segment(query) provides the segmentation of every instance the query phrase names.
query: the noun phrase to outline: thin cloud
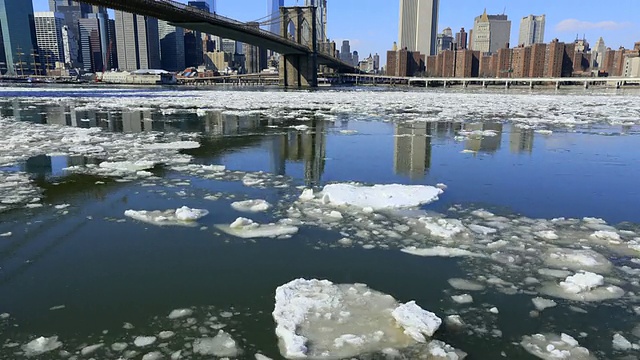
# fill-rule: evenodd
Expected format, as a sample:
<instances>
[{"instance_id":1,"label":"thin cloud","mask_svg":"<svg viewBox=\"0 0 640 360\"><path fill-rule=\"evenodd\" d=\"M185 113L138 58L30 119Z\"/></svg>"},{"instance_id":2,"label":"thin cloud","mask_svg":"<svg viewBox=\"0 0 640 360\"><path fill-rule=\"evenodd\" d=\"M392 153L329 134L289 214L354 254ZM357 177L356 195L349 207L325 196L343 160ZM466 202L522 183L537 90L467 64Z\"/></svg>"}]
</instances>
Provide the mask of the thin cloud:
<instances>
[{"instance_id":1,"label":"thin cloud","mask_svg":"<svg viewBox=\"0 0 640 360\"><path fill-rule=\"evenodd\" d=\"M575 19L565 19L556 25L555 30L558 32L577 32L589 30L620 30L631 26L631 24L627 22L604 21L598 22L594 22L582 21Z\"/></svg>"}]
</instances>

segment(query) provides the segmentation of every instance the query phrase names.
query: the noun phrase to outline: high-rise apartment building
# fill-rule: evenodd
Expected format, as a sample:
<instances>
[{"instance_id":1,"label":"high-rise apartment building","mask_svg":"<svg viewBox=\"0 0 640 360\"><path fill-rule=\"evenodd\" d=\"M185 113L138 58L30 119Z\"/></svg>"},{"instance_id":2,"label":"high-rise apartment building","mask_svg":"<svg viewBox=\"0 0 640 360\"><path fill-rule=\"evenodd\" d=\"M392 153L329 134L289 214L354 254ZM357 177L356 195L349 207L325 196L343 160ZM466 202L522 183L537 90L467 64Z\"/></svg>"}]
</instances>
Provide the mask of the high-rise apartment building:
<instances>
[{"instance_id":1,"label":"high-rise apartment building","mask_svg":"<svg viewBox=\"0 0 640 360\"><path fill-rule=\"evenodd\" d=\"M445 28L442 33L438 34L436 40L436 54L440 54L443 51L452 49L452 44L454 43L454 39L452 35L452 31L451 28Z\"/></svg>"},{"instance_id":2,"label":"high-rise apartment building","mask_svg":"<svg viewBox=\"0 0 640 360\"><path fill-rule=\"evenodd\" d=\"M484 53L497 53L498 50L507 46L510 41L511 23L508 19L507 15L487 15L486 8L482 15L479 16L474 19L474 24L472 42L472 49Z\"/></svg>"},{"instance_id":3,"label":"high-rise apartment building","mask_svg":"<svg viewBox=\"0 0 640 360\"><path fill-rule=\"evenodd\" d=\"M427 56L436 54L436 45L439 5L439 0L400 0L399 38L398 43L401 49L406 49L411 52L419 52Z\"/></svg>"},{"instance_id":4,"label":"high-rise apartment building","mask_svg":"<svg viewBox=\"0 0 640 360\"><path fill-rule=\"evenodd\" d=\"M118 65L121 70L156 69L161 68L158 26L158 19L129 13L120 11L115 11L115 22L116 38L118 57Z\"/></svg>"},{"instance_id":5,"label":"high-rise apartment building","mask_svg":"<svg viewBox=\"0 0 640 360\"><path fill-rule=\"evenodd\" d=\"M544 14L539 16L533 15L526 16L521 19L519 34L519 40L518 45L529 46L536 43L544 43L545 23L546 16Z\"/></svg>"},{"instance_id":6,"label":"high-rise apartment building","mask_svg":"<svg viewBox=\"0 0 640 360\"><path fill-rule=\"evenodd\" d=\"M4 43L2 31L2 26L0 22L0 75L4 74L7 72L7 68L6 57L4 47Z\"/></svg>"},{"instance_id":7,"label":"high-rise apartment building","mask_svg":"<svg viewBox=\"0 0 640 360\"><path fill-rule=\"evenodd\" d=\"M162 69L169 71L179 71L185 69L185 59L184 28L176 27L163 20L159 20L158 24L160 43L160 53Z\"/></svg>"},{"instance_id":8,"label":"high-rise apartment building","mask_svg":"<svg viewBox=\"0 0 640 360\"><path fill-rule=\"evenodd\" d=\"M2 32L7 72L12 75L21 75L30 73L35 71L39 61L37 53L37 44L34 20L33 6L31 1L17 0L0 0L0 25L2 28Z\"/></svg>"},{"instance_id":9,"label":"high-rise apartment building","mask_svg":"<svg viewBox=\"0 0 640 360\"><path fill-rule=\"evenodd\" d=\"M64 22L64 17L62 14L53 12L35 12L34 16L36 36L41 60L45 69L54 69L56 62L64 62L64 47L62 33L62 29Z\"/></svg>"},{"instance_id":10,"label":"high-rise apartment building","mask_svg":"<svg viewBox=\"0 0 640 360\"><path fill-rule=\"evenodd\" d=\"M459 32L455 34L455 43L458 50L462 50L467 49L467 43L468 35L463 27Z\"/></svg>"}]
</instances>

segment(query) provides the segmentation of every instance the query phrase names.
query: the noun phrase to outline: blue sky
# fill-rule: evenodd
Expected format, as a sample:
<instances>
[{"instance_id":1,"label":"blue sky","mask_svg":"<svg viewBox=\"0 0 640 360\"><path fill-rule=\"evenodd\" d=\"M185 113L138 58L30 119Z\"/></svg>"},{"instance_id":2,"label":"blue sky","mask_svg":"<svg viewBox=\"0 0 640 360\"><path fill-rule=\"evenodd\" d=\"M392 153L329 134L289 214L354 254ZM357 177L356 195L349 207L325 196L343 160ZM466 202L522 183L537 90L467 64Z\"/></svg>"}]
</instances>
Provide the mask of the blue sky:
<instances>
[{"instance_id":1,"label":"blue sky","mask_svg":"<svg viewBox=\"0 0 640 360\"><path fill-rule=\"evenodd\" d=\"M555 38L565 42L574 40L577 33L581 37L585 35L593 47L599 36L603 37L607 46L613 48L621 46L632 49L634 42L640 41L640 0L620 0L609 3L598 0L440 0L439 32L446 27L451 27L455 34L461 27L472 28L474 17L481 14L486 6L488 14L503 13L504 9L512 22L511 42L514 46L517 42L520 18L530 14L546 14L545 43ZM399 0L328 0L328 35L339 44L344 39L349 39L352 45L352 50L357 50L361 57L378 52L384 60L386 52L397 39L399 4ZM249 21L265 17L267 9L267 0L217 0L218 13L242 21ZM48 11L48 0L33 0L35 11ZM285 5L295 5L296 0L285 0ZM304 1L300 0L296 3L302 5Z\"/></svg>"}]
</instances>

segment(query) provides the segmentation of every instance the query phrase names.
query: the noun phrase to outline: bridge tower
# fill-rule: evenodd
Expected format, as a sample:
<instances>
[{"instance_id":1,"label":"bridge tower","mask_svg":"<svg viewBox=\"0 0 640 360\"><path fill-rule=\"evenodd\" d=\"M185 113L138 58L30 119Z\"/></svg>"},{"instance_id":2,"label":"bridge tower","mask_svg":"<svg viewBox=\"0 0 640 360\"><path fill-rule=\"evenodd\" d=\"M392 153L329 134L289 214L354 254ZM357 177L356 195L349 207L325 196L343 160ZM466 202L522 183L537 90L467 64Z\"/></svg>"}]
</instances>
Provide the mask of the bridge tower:
<instances>
[{"instance_id":1,"label":"bridge tower","mask_svg":"<svg viewBox=\"0 0 640 360\"><path fill-rule=\"evenodd\" d=\"M304 54L291 54L281 55L279 65L280 85L286 87L317 87L318 82L317 78L318 66L318 61L317 57L318 49L317 32L316 27L317 23L315 7L280 7L281 24L280 35L296 42L309 48L311 52Z\"/></svg>"}]
</instances>

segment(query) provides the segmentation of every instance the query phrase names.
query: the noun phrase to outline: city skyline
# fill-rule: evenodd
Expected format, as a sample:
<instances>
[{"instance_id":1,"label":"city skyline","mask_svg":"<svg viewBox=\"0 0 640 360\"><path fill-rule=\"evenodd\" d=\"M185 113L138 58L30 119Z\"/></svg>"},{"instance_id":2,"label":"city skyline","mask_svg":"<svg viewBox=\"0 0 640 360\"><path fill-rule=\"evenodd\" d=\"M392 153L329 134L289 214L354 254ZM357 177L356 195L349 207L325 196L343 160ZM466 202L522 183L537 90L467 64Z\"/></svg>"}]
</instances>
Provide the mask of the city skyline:
<instances>
[{"instance_id":1,"label":"city skyline","mask_svg":"<svg viewBox=\"0 0 640 360\"><path fill-rule=\"evenodd\" d=\"M506 14L515 21L511 29L511 42L515 47L519 34L519 21L522 17L532 14L546 14L545 43L555 38L567 42L584 35L593 45L601 35L609 47L616 50L620 45L630 49L640 34L640 21L635 18L640 8L640 2L632 2L623 7L603 6L592 0L581 1L575 0L558 1L542 0L534 3L528 2L511 2L504 0L486 0L480 3L470 0L462 0L455 2L441 2L439 18L438 33L448 26L456 31L462 27L472 30L474 18L483 12L486 6L488 14L498 14L503 12L506 6ZM384 55L398 37L399 1L373 0L367 2L368 6L365 16L354 18L354 14L365 14L359 1L328 1L328 37L339 45L345 39L349 39L352 47L358 49L361 54L378 53ZM219 14L243 21L250 21L265 17L265 0L236 0L217 3ZM34 11L48 11L48 0L34 0ZM295 5L295 0L285 0L285 6ZM365 26L374 22L377 26ZM298 4L303 4L304 0L298 0Z\"/></svg>"}]
</instances>

